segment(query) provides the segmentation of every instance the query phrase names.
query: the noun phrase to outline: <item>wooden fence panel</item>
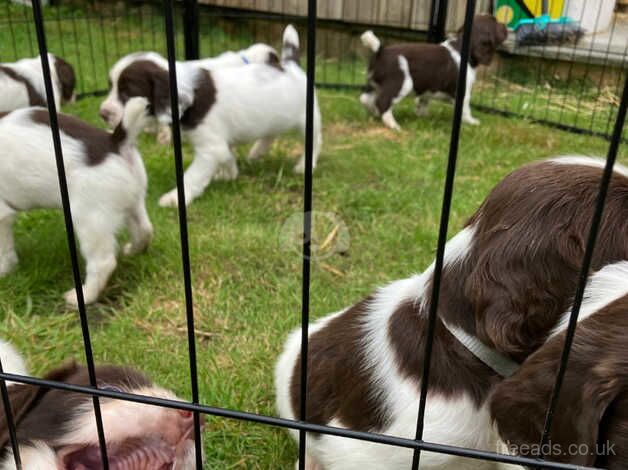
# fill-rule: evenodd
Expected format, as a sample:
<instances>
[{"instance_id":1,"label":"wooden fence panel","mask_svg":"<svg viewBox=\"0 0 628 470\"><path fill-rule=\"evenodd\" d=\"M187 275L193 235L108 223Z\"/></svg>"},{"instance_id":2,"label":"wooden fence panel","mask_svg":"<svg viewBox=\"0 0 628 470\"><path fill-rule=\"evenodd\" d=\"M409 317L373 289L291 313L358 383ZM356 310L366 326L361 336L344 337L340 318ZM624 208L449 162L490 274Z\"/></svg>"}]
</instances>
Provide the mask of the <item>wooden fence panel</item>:
<instances>
[{"instance_id":1,"label":"wooden fence panel","mask_svg":"<svg viewBox=\"0 0 628 470\"><path fill-rule=\"evenodd\" d=\"M375 25L426 30L429 24L429 19L432 0L318 0L318 14L320 18ZM203 4L229 7L302 16L307 15L307 0L198 0ZM463 24L466 0L449 0L447 26L447 32L453 32ZM491 0L478 0L477 5L477 12L488 12Z\"/></svg>"}]
</instances>

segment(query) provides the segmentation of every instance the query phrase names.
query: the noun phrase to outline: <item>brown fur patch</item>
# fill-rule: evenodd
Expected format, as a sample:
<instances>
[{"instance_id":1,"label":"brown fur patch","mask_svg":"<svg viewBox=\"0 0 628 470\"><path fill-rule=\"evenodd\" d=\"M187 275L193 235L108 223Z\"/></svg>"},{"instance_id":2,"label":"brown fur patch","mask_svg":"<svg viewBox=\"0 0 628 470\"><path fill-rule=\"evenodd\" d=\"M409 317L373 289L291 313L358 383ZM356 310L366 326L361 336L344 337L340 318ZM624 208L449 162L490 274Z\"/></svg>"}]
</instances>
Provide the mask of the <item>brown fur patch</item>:
<instances>
[{"instance_id":1,"label":"brown fur patch","mask_svg":"<svg viewBox=\"0 0 628 470\"><path fill-rule=\"evenodd\" d=\"M46 106L46 98L42 96L38 93L30 82L24 77L20 75L14 70L12 68L0 65L0 73L4 74L10 78L15 81L23 84L27 90L29 102L29 106Z\"/></svg>"},{"instance_id":2,"label":"brown fur patch","mask_svg":"<svg viewBox=\"0 0 628 470\"><path fill-rule=\"evenodd\" d=\"M85 145L86 151L86 164L89 166L94 166L102 163L109 154L118 154L120 150L120 146L126 138L126 134L121 124L111 133L93 126L75 117L63 114L57 115L60 130L69 136L80 141ZM36 123L50 126L50 117L48 111L44 109L35 109L31 111L31 119Z\"/></svg>"},{"instance_id":3,"label":"brown fur patch","mask_svg":"<svg viewBox=\"0 0 628 470\"><path fill-rule=\"evenodd\" d=\"M552 452L549 459L561 462L614 469L627 469L628 465L628 357L625 350L628 343L628 295L607 306L592 316L579 323L571 352L568 366L550 434L550 440L553 445L559 445L562 452ZM514 376L497 386L491 398L491 413L498 426L502 439L509 442L513 447L524 445L532 446L539 443L565 339L564 332L552 338L526 361L522 367ZM587 445L587 453L576 452L569 446ZM613 445L613 449L595 447L608 442Z\"/></svg>"}]
</instances>

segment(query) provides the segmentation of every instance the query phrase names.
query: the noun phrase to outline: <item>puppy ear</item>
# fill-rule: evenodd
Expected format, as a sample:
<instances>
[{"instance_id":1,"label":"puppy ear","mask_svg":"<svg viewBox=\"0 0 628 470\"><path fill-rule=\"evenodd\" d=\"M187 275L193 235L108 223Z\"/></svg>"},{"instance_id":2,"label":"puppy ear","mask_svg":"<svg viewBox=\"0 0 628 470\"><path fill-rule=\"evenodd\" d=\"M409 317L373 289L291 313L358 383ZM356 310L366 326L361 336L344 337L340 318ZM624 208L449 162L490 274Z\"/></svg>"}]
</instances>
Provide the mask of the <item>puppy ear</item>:
<instances>
[{"instance_id":1,"label":"puppy ear","mask_svg":"<svg viewBox=\"0 0 628 470\"><path fill-rule=\"evenodd\" d=\"M67 61L55 56L55 66L58 78L61 86L62 98L65 102L71 101L74 95L74 92L76 81L75 73L73 68Z\"/></svg>"},{"instance_id":2,"label":"puppy ear","mask_svg":"<svg viewBox=\"0 0 628 470\"><path fill-rule=\"evenodd\" d=\"M29 385L12 385L8 388L9 400L13 421L16 427L34 406L40 396L41 388ZM10 445L10 439L9 428L6 410L3 404L0 416L0 449L4 449Z\"/></svg>"},{"instance_id":3,"label":"puppy ear","mask_svg":"<svg viewBox=\"0 0 628 470\"><path fill-rule=\"evenodd\" d=\"M602 422L608 409L626 385L619 372L627 366L626 361L612 361L607 354L601 354L602 349L606 352L606 343L585 331L578 331L573 347L552 424L547 448L541 450L539 446L564 342L564 333L552 338L525 362L517 373L497 386L490 398L491 415L503 440L511 453L534 457L544 452L550 460L585 466L596 465L597 453L603 451L597 447L600 437L606 437L600 432Z\"/></svg>"},{"instance_id":4,"label":"puppy ear","mask_svg":"<svg viewBox=\"0 0 628 470\"><path fill-rule=\"evenodd\" d=\"M169 78L168 70L160 70L150 75L151 91L151 95L149 98L152 108L152 113L157 117L160 122L166 122L170 123L171 119L170 106Z\"/></svg>"},{"instance_id":5,"label":"puppy ear","mask_svg":"<svg viewBox=\"0 0 628 470\"><path fill-rule=\"evenodd\" d=\"M49 389L30 385L12 385L8 387L9 401L15 426L19 428L19 425L36 405ZM50 372L44 378L47 380L64 382L70 376L77 372L78 367L75 362L70 362ZM10 445L10 439L8 421L6 411L2 404L0 415L0 450L5 448Z\"/></svg>"}]
</instances>

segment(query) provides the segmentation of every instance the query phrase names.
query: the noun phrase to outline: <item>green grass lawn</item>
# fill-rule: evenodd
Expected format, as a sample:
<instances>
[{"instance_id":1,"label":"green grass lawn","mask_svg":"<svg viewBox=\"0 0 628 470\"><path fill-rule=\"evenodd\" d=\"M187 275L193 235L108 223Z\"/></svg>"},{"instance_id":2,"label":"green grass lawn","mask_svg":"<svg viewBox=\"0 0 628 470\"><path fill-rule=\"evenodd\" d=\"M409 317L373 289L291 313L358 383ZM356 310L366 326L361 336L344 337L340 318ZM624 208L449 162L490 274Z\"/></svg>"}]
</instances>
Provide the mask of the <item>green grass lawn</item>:
<instances>
[{"instance_id":1,"label":"green grass lawn","mask_svg":"<svg viewBox=\"0 0 628 470\"><path fill-rule=\"evenodd\" d=\"M251 163L245 160L245 148L239 150L241 176L236 182L214 183L189 209L190 239L198 347L198 358L201 400L205 404L274 415L273 366L287 333L300 323L301 265L297 241L291 246L283 228L286 221L301 219L303 180L291 171L302 147L299 137L280 138L267 158ZM435 248L453 107L433 102L431 118L415 118L410 99L403 103L396 114L405 131L396 134L383 128L379 121L367 116L354 93L323 91L319 93L324 120L324 149L314 179L314 210L335 213L346 224L348 245L313 262L312 311L315 318L359 300L377 286L422 270L431 262ZM189 399L190 389L177 212L157 207L158 196L174 186L174 167L171 148L158 146L148 134L140 143L149 176L148 209L156 231L154 242L146 254L121 260L100 302L87 308L97 361L137 366L183 398ZM17 271L0 280L0 337L9 338L27 357L37 375L69 358L83 359L81 335L77 313L64 307L61 294L73 285L62 218L59 211L37 211L19 216L15 231L20 264ZM498 180L521 164L548 156L571 153L605 155L607 141L574 135L519 121L476 113L483 125L463 128L450 231L455 234ZM296 457L296 447L282 430L210 417L204 436L208 468L289 469ZM98 125L98 98L89 98L64 109ZM335 223L316 226L316 244L327 238ZM625 145L619 160L628 163ZM192 156L189 148L185 148L186 161Z\"/></svg>"}]
</instances>

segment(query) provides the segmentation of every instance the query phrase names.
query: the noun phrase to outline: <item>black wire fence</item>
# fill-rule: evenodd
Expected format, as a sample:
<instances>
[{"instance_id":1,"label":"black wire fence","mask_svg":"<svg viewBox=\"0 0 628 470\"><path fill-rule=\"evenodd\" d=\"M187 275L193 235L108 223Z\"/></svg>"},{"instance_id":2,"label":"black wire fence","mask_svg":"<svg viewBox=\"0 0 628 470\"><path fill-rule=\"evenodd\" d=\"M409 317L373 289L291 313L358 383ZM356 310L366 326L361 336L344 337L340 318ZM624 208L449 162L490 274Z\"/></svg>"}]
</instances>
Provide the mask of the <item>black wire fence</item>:
<instances>
[{"instance_id":1,"label":"black wire fence","mask_svg":"<svg viewBox=\"0 0 628 470\"><path fill-rule=\"evenodd\" d=\"M567 130L610 138L621 94L622 78L628 66L628 15L615 15L607 26L599 11L591 19L591 12L582 7L578 19L593 29L603 29L599 34L588 34L577 43L536 46L518 46L512 37L503 45L497 58L489 68L480 68L471 103L482 111L528 119ZM358 37L367 28L372 28L385 41L439 41L462 25L461 2L422 0L403 2L397 0L344 1L342 9L335 12L329 1L317 11L326 18L319 21L317 29L316 80L318 87L361 88L365 85L368 56ZM46 31L50 50L72 63L77 71L79 97L106 92L108 68L123 55L139 50L152 50L165 55L167 51L164 14L159 2L145 0L128 3L116 2L65 2L46 9ZM206 1L190 8L187 1L175 3L174 18L177 34L177 56L181 58L193 56L210 57L226 50L238 50L258 40L278 47L283 26L288 20L306 26L304 2L273 1L273 9L266 0L234 1ZM37 41L30 8L3 0L4 5L0 9L0 63L37 55ZM188 43L183 33L183 22L198 27L198 42L194 45ZM478 12L491 10L492 3L483 0L474 8ZM415 13L418 9L430 13L426 18ZM580 0L565 0L565 10L572 3ZM388 4L408 5L397 8L387 8ZM195 20L189 21L191 11Z\"/></svg>"},{"instance_id":2,"label":"black wire fence","mask_svg":"<svg viewBox=\"0 0 628 470\"><path fill-rule=\"evenodd\" d=\"M412 469L419 467L421 451L426 451L539 468L570 469L583 468L574 465L550 462L543 459L517 457L423 441L422 435L425 405L429 383L429 366L438 307L437 303L456 168L465 84L466 66L460 68L445 182L428 327L416 439L408 439L307 423L305 412L307 395L307 364L310 286L310 244L312 200L313 107L315 80L318 65L326 61L315 60L318 47L317 0L308 0L307 33L307 105L306 166L304 181L304 229L302 291L302 374L300 396L300 419L295 421L206 405L199 402L191 274L182 165L182 155L176 87L176 58L194 55L194 48L202 54L212 54L203 38L220 30L205 31L202 23L181 22L181 18L193 19L197 6L194 0L188 0L182 5L175 5L173 0L165 0L160 4L134 6L135 16L126 11L122 16L114 6L89 6L88 14L78 18L75 10L49 9L45 23L39 0L33 0L33 11L6 4L8 15L3 26L22 37L11 45L15 59L28 50L32 56L41 53L50 119L74 279L78 297L79 314L90 381L90 387L79 386L2 372L0 363L0 390L8 423L11 443L17 468L22 469L13 418L5 380L90 395L93 400L101 449L102 469L108 469L105 439L100 415L99 398L105 397L193 412L196 443L196 468L202 469L201 414L298 430L300 434L300 470L305 469L306 433L311 432L367 441L415 450ZM112 56L109 51L112 47L116 56L132 46L136 49L140 46L160 51L165 48L169 63L173 120L173 144L179 205L179 219L192 394L192 401L177 401L130 394L107 389L98 389L89 329L82 292L82 286L58 124L46 51L53 48L62 54L75 51L84 94L102 91L98 70L105 72ZM544 439L551 424L567 363L612 171L621 141L628 104L628 79L623 72L617 79L618 106L609 106L605 119L614 124L608 135L611 142L583 262L560 367L547 413ZM462 65L468 62L471 26L476 0L467 0L466 5L462 54ZM119 39L103 41L103 50L97 54L90 36L96 34ZM137 34L133 41L122 40L123 34ZM232 48L224 34L225 43L219 47ZM10 60L12 56L3 49L3 58ZM85 41L72 40L80 36L89 39ZM199 41L194 37L195 30L200 32ZM63 41L69 31L71 41ZM149 29L143 28L147 23L153 26ZM202 22L208 19L201 13ZM129 28L130 20L136 29Z\"/></svg>"}]
</instances>

